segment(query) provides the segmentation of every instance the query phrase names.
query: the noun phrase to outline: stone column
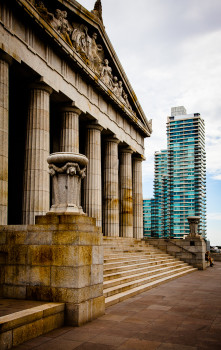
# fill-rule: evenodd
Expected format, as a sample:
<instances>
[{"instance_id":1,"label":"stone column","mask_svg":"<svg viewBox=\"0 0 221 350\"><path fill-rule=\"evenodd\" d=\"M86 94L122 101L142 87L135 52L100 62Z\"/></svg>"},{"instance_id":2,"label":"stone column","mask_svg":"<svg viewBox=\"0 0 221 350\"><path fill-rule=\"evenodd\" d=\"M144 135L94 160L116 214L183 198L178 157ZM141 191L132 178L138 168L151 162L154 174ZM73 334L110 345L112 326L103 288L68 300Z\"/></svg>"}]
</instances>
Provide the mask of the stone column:
<instances>
[{"instance_id":1,"label":"stone column","mask_svg":"<svg viewBox=\"0 0 221 350\"><path fill-rule=\"evenodd\" d=\"M87 168L86 177L84 181L84 211L91 217L96 218L96 226L102 226L102 193L101 170L101 132L103 128L97 124L93 124L87 125L86 146L85 150L85 154L88 159L88 164Z\"/></svg>"},{"instance_id":2,"label":"stone column","mask_svg":"<svg viewBox=\"0 0 221 350\"><path fill-rule=\"evenodd\" d=\"M103 232L105 236L119 237L119 196L118 173L118 145L119 141L114 136L105 140L104 168L103 205Z\"/></svg>"},{"instance_id":3,"label":"stone column","mask_svg":"<svg viewBox=\"0 0 221 350\"><path fill-rule=\"evenodd\" d=\"M120 150L120 237L133 237L133 213L132 190L132 155L133 151L129 147Z\"/></svg>"},{"instance_id":4,"label":"stone column","mask_svg":"<svg viewBox=\"0 0 221 350\"><path fill-rule=\"evenodd\" d=\"M143 238L143 205L142 184L142 159L139 157L134 157L133 160L133 213L133 234L134 238L140 239Z\"/></svg>"},{"instance_id":5,"label":"stone column","mask_svg":"<svg viewBox=\"0 0 221 350\"><path fill-rule=\"evenodd\" d=\"M34 224L35 220L35 216L45 214L49 209L49 195L50 191L49 180L49 176L47 164L47 158L49 154L50 135L49 134L50 117L49 110L51 88L41 83L31 85L30 92L30 100L28 113L26 142L25 155L24 183L23 200L23 224Z\"/></svg>"},{"instance_id":6,"label":"stone column","mask_svg":"<svg viewBox=\"0 0 221 350\"><path fill-rule=\"evenodd\" d=\"M79 153L79 116L81 112L79 109L73 106L69 105L66 106L61 109L62 115L62 127L61 131L60 150L62 152L68 152Z\"/></svg>"},{"instance_id":7,"label":"stone column","mask_svg":"<svg viewBox=\"0 0 221 350\"><path fill-rule=\"evenodd\" d=\"M0 199L0 225L7 225L8 199L8 131L9 125L8 127L9 113L9 63L7 59L1 55L0 58L0 194L1 192Z\"/></svg>"}]
</instances>

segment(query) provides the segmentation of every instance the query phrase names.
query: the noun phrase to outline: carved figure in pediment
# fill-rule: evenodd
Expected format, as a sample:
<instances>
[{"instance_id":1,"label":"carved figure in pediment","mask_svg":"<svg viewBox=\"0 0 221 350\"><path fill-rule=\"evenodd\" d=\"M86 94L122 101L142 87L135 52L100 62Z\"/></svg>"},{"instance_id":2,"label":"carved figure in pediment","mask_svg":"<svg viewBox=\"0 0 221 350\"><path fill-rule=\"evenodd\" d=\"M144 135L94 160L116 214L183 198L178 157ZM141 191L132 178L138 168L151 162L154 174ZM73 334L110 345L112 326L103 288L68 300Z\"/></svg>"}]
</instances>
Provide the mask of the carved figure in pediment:
<instances>
[{"instance_id":1,"label":"carved figure in pediment","mask_svg":"<svg viewBox=\"0 0 221 350\"><path fill-rule=\"evenodd\" d=\"M63 37L66 42L71 46L73 46L70 37L71 32L72 34L73 29L70 25L67 19L67 12L59 9L56 9L55 14L52 19L51 24L55 30L57 30Z\"/></svg>"},{"instance_id":2,"label":"carved figure in pediment","mask_svg":"<svg viewBox=\"0 0 221 350\"><path fill-rule=\"evenodd\" d=\"M116 93L115 93L117 97L118 97L120 101L124 103L125 102L122 95L123 95L123 84L121 80L120 82L119 80L118 85L116 88Z\"/></svg>"},{"instance_id":3,"label":"carved figure in pediment","mask_svg":"<svg viewBox=\"0 0 221 350\"><path fill-rule=\"evenodd\" d=\"M90 56L92 63L92 67L96 72L100 74L102 69L102 63L104 54L102 46L96 43L97 35L97 33L93 33L91 43L91 49Z\"/></svg>"},{"instance_id":4,"label":"carved figure in pediment","mask_svg":"<svg viewBox=\"0 0 221 350\"><path fill-rule=\"evenodd\" d=\"M124 100L124 102L129 109L132 110L132 108L128 100L128 96L123 90L123 96L122 96Z\"/></svg>"},{"instance_id":5,"label":"carved figure in pediment","mask_svg":"<svg viewBox=\"0 0 221 350\"><path fill-rule=\"evenodd\" d=\"M112 69L109 65L109 62L106 58L104 61L104 64L101 71L101 79L110 89L112 86Z\"/></svg>"},{"instance_id":6,"label":"carved figure in pediment","mask_svg":"<svg viewBox=\"0 0 221 350\"><path fill-rule=\"evenodd\" d=\"M118 78L115 76L114 75L112 82L112 91L116 94L114 95L118 95Z\"/></svg>"},{"instance_id":7,"label":"carved figure in pediment","mask_svg":"<svg viewBox=\"0 0 221 350\"><path fill-rule=\"evenodd\" d=\"M86 55L87 51L86 42L87 31L88 33L88 28L82 24L79 28L77 26L73 31L71 37L71 39L75 48L77 52L81 51L85 52Z\"/></svg>"},{"instance_id":8,"label":"carved figure in pediment","mask_svg":"<svg viewBox=\"0 0 221 350\"><path fill-rule=\"evenodd\" d=\"M73 45L76 50L87 64L89 65L90 63L87 53L87 45L88 29L85 25L81 24L80 26L73 23L72 24L74 28L74 29L71 36L71 39L73 43Z\"/></svg>"},{"instance_id":9,"label":"carved figure in pediment","mask_svg":"<svg viewBox=\"0 0 221 350\"><path fill-rule=\"evenodd\" d=\"M39 1L35 3L36 8L41 15L46 21L50 22L53 18L53 14L49 12L47 8L45 6L43 2L44 1Z\"/></svg>"}]
</instances>

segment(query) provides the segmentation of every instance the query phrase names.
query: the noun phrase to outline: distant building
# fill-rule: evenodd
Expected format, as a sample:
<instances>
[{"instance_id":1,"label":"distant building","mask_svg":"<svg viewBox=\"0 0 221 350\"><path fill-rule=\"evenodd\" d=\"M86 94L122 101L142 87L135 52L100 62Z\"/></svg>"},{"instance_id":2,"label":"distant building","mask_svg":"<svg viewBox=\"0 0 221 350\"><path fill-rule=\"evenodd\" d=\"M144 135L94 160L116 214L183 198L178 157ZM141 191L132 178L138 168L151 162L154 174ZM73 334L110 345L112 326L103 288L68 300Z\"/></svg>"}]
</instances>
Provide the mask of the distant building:
<instances>
[{"instance_id":1,"label":"distant building","mask_svg":"<svg viewBox=\"0 0 221 350\"><path fill-rule=\"evenodd\" d=\"M153 217L153 210L154 206L153 204L154 200L152 199L144 199L143 202L143 221L144 233L144 237L150 237L152 236L151 232L152 226L151 220Z\"/></svg>"},{"instance_id":2,"label":"distant building","mask_svg":"<svg viewBox=\"0 0 221 350\"><path fill-rule=\"evenodd\" d=\"M163 150L155 153L154 197L152 201L151 216L151 228L152 236L157 237L169 237L182 238L189 234L189 227L187 219L188 216L200 216L199 233L206 238L206 165L205 142L205 131L204 122L199 113L191 114L187 114L184 106L171 108L171 115L167 120L167 142L168 146L167 150Z\"/></svg>"}]
</instances>

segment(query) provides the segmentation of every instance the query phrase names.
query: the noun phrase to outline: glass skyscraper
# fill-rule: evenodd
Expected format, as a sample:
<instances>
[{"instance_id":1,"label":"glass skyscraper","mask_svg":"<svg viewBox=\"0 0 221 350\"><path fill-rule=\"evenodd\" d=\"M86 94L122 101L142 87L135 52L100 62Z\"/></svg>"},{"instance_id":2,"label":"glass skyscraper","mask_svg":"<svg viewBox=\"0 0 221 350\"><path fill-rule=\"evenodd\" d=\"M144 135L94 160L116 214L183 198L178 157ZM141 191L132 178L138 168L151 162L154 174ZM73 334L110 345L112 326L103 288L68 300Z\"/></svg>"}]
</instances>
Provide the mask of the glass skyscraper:
<instances>
[{"instance_id":1,"label":"glass skyscraper","mask_svg":"<svg viewBox=\"0 0 221 350\"><path fill-rule=\"evenodd\" d=\"M200 216L199 233L206 238L206 165L205 142L205 129L204 122L199 113L191 114L187 114L184 107L172 107L171 114L167 119L167 150L155 153L154 197L151 203L151 228L150 232L152 237L167 237L182 238L189 233L189 227L187 219L188 216Z\"/></svg>"}]
</instances>

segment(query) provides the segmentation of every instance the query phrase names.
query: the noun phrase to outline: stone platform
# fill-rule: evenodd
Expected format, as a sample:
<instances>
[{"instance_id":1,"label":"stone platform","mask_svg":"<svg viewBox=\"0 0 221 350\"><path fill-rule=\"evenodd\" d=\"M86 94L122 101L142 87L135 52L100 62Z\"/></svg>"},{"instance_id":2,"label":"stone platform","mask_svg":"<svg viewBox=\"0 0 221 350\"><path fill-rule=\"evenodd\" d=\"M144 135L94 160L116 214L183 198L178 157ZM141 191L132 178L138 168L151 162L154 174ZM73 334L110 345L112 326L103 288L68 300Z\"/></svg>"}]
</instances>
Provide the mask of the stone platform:
<instances>
[{"instance_id":1,"label":"stone platform","mask_svg":"<svg viewBox=\"0 0 221 350\"><path fill-rule=\"evenodd\" d=\"M79 326L103 314L104 310L103 283L103 255L102 236L101 229L95 225L95 219L87 217L86 215L63 215L51 214L53 215L40 216L36 217L36 225L0 226L1 239L0 250L0 261L1 283L0 294L2 298L35 300L48 302L65 303L65 324L75 326Z\"/></svg>"}]
</instances>

